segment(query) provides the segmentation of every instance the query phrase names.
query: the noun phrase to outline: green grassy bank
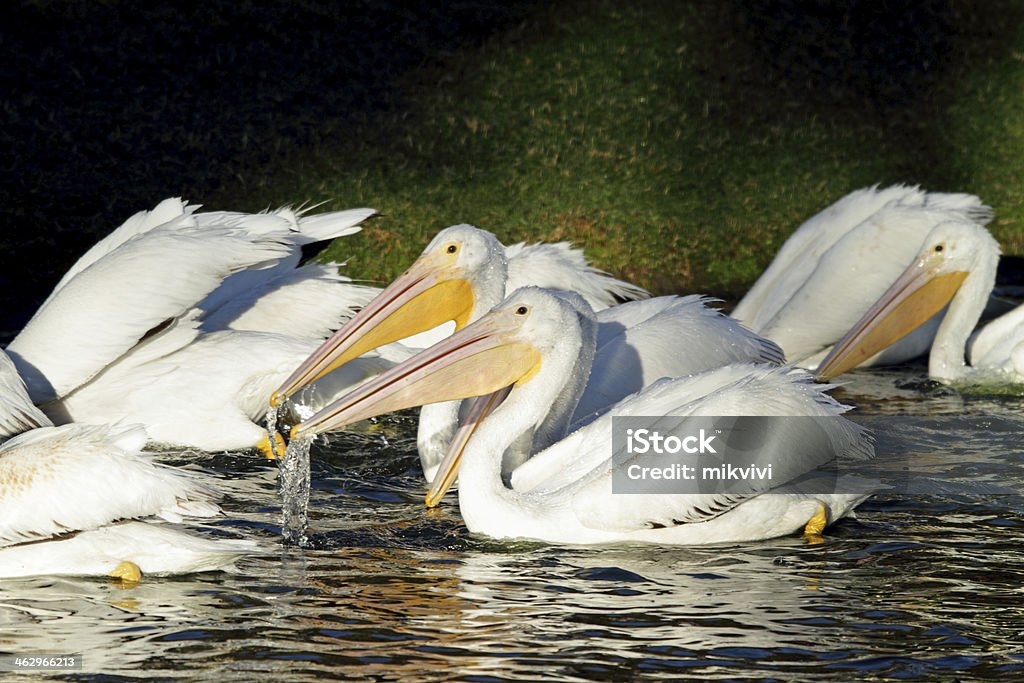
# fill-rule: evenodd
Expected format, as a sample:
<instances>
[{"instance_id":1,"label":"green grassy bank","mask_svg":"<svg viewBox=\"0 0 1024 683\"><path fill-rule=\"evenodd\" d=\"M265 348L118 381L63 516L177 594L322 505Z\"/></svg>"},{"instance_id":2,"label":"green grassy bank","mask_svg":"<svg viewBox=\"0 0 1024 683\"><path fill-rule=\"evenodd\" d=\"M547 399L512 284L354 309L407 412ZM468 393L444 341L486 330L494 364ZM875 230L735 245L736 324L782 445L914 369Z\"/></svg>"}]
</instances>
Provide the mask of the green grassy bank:
<instances>
[{"instance_id":1,"label":"green grassy bank","mask_svg":"<svg viewBox=\"0 0 1024 683\"><path fill-rule=\"evenodd\" d=\"M702 290L737 296L756 278L789 232L803 219L854 188L875 183L918 183L930 189L976 192L997 208L994 230L1008 253L1020 253L1024 245L1024 17L1020 3L918 3L902 17L900 4L855 3L847 12L810 2L567 2L534 11L520 24L433 66L413 71L399 81L397 106L391 111L367 116L317 149L302 148L216 193L214 203L250 205L332 197L330 206L373 205L385 213L361 238L340 243L329 255L350 260L352 273L386 281L408 263L437 228L466 221L492 230L505 240L567 239L584 246L598 265L661 292Z\"/></svg>"}]
</instances>

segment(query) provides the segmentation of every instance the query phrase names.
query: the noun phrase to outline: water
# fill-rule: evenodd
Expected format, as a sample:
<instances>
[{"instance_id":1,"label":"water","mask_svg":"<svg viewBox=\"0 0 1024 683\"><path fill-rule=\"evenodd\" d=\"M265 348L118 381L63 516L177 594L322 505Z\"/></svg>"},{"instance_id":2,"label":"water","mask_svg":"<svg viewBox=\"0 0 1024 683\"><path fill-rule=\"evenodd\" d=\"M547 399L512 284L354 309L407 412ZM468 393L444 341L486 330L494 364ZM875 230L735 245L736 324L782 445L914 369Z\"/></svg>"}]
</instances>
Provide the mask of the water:
<instances>
[{"instance_id":1,"label":"water","mask_svg":"<svg viewBox=\"0 0 1024 683\"><path fill-rule=\"evenodd\" d=\"M282 503L282 535L286 543L304 547L309 545L309 538L307 532L311 480L310 459L312 438L291 439L280 461L279 482L279 492Z\"/></svg>"},{"instance_id":2,"label":"water","mask_svg":"<svg viewBox=\"0 0 1024 683\"><path fill-rule=\"evenodd\" d=\"M853 374L837 396L860 404L862 416L905 415L902 446L881 443L880 455L912 452L933 476L935 491L926 495L882 495L867 501L857 517L829 528L822 544L796 536L739 546L696 548L633 547L575 548L494 542L466 534L451 495L438 510L425 511L412 417L404 415L363 431L336 436L313 447L309 550L282 545L276 465L250 455L164 456L166 461L208 471L228 493L225 516L213 530L260 540L270 554L241 561L239 574L210 574L161 579L149 576L132 589L102 579L25 579L0 583L0 652L83 652L86 672L173 679L310 680L323 675L362 680L528 680L749 679L845 681L871 677L947 680L1024 680L1024 399L1016 396L964 395L921 381L918 369ZM998 484L1002 493L991 493L978 484Z\"/></svg>"},{"instance_id":3,"label":"water","mask_svg":"<svg viewBox=\"0 0 1024 683\"><path fill-rule=\"evenodd\" d=\"M270 448L271 452L275 458L280 459L285 455L280 450L280 445L276 437L278 430L281 408L277 406L269 405L264 420Z\"/></svg>"}]
</instances>

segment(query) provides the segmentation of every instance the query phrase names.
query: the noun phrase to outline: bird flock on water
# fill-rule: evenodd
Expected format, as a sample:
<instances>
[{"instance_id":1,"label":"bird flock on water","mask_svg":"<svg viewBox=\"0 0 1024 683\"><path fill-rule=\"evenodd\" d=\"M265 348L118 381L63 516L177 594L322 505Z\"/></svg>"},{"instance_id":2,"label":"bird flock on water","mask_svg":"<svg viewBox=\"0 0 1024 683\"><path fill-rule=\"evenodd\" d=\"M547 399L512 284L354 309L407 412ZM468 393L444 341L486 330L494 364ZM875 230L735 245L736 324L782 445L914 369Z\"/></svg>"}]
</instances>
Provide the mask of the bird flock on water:
<instances>
[{"instance_id":1,"label":"bird flock on water","mask_svg":"<svg viewBox=\"0 0 1024 683\"><path fill-rule=\"evenodd\" d=\"M458 479L458 507L468 531L494 538L577 544L632 542L668 544L743 543L801 532L817 536L872 494L870 488L817 489L800 484L831 462L872 458L872 435L844 415L851 409L830 396L832 378L860 366L902 363L926 355L929 378L949 384L1024 384L1024 305L979 324L989 307L1001 250L986 228L993 212L976 196L896 186L855 190L798 227L744 298L726 315L702 295L652 296L591 266L582 251L565 243L503 245L492 233L464 223L441 230L403 274L382 290L340 275L339 264L307 261L310 248L355 234L374 209L316 213L285 208L264 213L208 212L175 198L130 218L76 261L0 358L0 577L58 574L108 575L135 582L143 575L232 569L239 558L267 550L253 540L214 538L178 523L221 515L219 491L201 473L158 463L160 449L253 450L278 458L290 443L300 443L371 417L421 405L417 440L427 506L438 506ZM639 460L615 436L616 419L637 418L666 428L717 416L776 419L759 455L776 467L771 484L655 495L616 490L616 478ZM268 411L291 408L297 420L284 435L263 420Z\"/></svg>"}]
</instances>

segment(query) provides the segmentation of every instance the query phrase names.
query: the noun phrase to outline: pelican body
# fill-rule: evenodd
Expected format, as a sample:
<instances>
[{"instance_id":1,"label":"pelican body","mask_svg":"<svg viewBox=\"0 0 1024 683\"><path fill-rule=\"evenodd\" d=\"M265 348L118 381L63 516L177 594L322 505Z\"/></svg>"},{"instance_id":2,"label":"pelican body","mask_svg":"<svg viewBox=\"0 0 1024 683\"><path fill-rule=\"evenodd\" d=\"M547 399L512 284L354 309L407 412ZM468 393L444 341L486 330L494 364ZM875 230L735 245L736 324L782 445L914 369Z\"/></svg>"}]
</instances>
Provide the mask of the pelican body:
<instances>
[{"instance_id":1,"label":"pelican body","mask_svg":"<svg viewBox=\"0 0 1024 683\"><path fill-rule=\"evenodd\" d=\"M503 453L542 424L558 402L578 400L579 376L589 372L586 360L593 356L594 318L577 300L533 287L515 291L501 305L454 335L402 363L339 400L313 423L299 423L295 435L332 429L387 412L421 404L487 395L508 388L507 397L490 410L474 416L475 424L463 447L450 451L437 480L448 480L460 461L459 506L469 530L500 539L526 538L556 543L587 544L633 541L673 544L696 544L749 541L793 533L823 510L829 522L848 514L866 495L752 492L748 495L613 495L611 485L614 465L611 434L613 416L760 415L804 415L829 418L826 440L808 438L794 421L774 459L789 474L781 479L787 482L839 456L869 457L871 441L860 428L839 416L845 410L805 373L769 365L734 364L689 377L659 380L622 401L607 412L534 455L512 473L510 485L503 477Z\"/></svg>"},{"instance_id":2,"label":"pelican body","mask_svg":"<svg viewBox=\"0 0 1024 683\"><path fill-rule=\"evenodd\" d=\"M915 187L897 186L881 189L874 187L855 191L804 223L785 243L771 264L732 312L733 317L782 346L788 361L806 368L816 368L829 351L914 260L932 228L950 221L984 225L992 219L992 210L973 195L925 192ZM929 351L940 321L934 317L916 326L913 332L874 355L859 359L859 366L902 363Z\"/></svg>"}]
</instances>

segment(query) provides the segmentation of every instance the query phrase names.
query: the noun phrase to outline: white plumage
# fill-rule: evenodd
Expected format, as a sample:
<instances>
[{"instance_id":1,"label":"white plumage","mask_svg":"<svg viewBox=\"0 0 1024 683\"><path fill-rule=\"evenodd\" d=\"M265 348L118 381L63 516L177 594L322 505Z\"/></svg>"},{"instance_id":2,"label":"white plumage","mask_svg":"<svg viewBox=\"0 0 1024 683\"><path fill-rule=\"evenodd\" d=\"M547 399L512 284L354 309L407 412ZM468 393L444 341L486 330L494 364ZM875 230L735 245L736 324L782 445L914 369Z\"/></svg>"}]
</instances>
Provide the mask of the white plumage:
<instances>
[{"instance_id":1,"label":"white plumage","mask_svg":"<svg viewBox=\"0 0 1024 683\"><path fill-rule=\"evenodd\" d=\"M914 258L932 228L946 221L959 220L983 225L992 219L991 209L974 196L965 194L927 193L915 187L895 186L883 189L867 188L851 193L801 225L782 247L774 260L734 310L732 316L782 346L788 361L810 368L815 367L837 341L853 326ZM932 320L876 357L867 360L865 364L900 363L928 351L939 322Z\"/></svg>"},{"instance_id":2,"label":"white plumage","mask_svg":"<svg viewBox=\"0 0 1024 683\"><path fill-rule=\"evenodd\" d=\"M140 452L147 435L140 426L99 426L72 424L61 426L38 426L0 444L0 578L33 574L108 574L124 561L136 562L144 572L168 573L230 567L239 556L255 551L254 543L241 541L216 541L142 523L110 526L119 520L155 516L178 523L184 516L209 517L221 513L215 501L220 495L188 474L159 464ZM20 379L9 364L3 364L4 401L0 406L0 423L11 424L10 416L25 414L33 407ZM155 542L180 550L161 553Z\"/></svg>"},{"instance_id":3,"label":"white plumage","mask_svg":"<svg viewBox=\"0 0 1024 683\"><path fill-rule=\"evenodd\" d=\"M210 571L234 571L237 559L260 552L255 542L243 540L213 539L179 531L171 527L152 522L129 521L112 524L43 543L19 545L0 549L0 577L7 578L41 575L66 575L107 576L123 562L130 561L145 575L183 574Z\"/></svg>"},{"instance_id":4,"label":"white plumage","mask_svg":"<svg viewBox=\"0 0 1024 683\"><path fill-rule=\"evenodd\" d=\"M215 492L170 468L159 466L140 453L147 436L142 428L71 424L31 430L0 445L0 543L4 546L103 526L114 520L156 515L170 521L181 521L182 516L211 516L218 513Z\"/></svg>"},{"instance_id":5,"label":"white plumage","mask_svg":"<svg viewBox=\"0 0 1024 683\"><path fill-rule=\"evenodd\" d=\"M598 324L595 355L592 372L573 418L573 424L589 415L598 414L628 395L636 392L660 378L687 376L732 363L766 363L776 365L784 363L783 351L773 342L753 333L740 324L707 305L714 300L695 295L681 297L668 296L628 303L596 312Z\"/></svg>"},{"instance_id":6,"label":"white plumage","mask_svg":"<svg viewBox=\"0 0 1024 683\"><path fill-rule=\"evenodd\" d=\"M979 370L979 380L998 381L1016 383L1024 383L1024 304L986 324L970 339L969 354L971 366Z\"/></svg>"},{"instance_id":7,"label":"white plumage","mask_svg":"<svg viewBox=\"0 0 1024 683\"><path fill-rule=\"evenodd\" d=\"M643 299L651 295L647 291L636 285L615 278L589 264L582 250L573 248L568 242L528 244L518 243L504 247L507 264L507 280L505 284L505 294L525 286L538 286L555 290L576 292L583 297L594 310L598 311L625 300ZM484 233L473 226L464 224L447 229L456 233Z\"/></svg>"},{"instance_id":8,"label":"white plumage","mask_svg":"<svg viewBox=\"0 0 1024 683\"><path fill-rule=\"evenodd\" d=\"M134 347L149 331L166 321L184 315L234 271L287 256L287 244L274 239L253 239L231 228L198 228L173 221L124 242L85 268L72 267L76 275L60 285L6 349L26 381L33 400L41 404L67 395Z\"/></svg>"},{"instance_id":9,"label":"white plumage","mask_svg":"<svg viewBox=\"0 0 1024 683\"><path fill-rule=\"evenodd\" d=\"M265 440L265 432L252 421L263 417L262 397L276 385L331 332L376 293L374 288L355 285L336 273L336 265L299 265L302 245L359 231L358 223L374 213L370 208L306 216L285 208L269 213L202 212L178 199L167 199L150 212L140 212L87 252L69 271L8 349L32 396L55 421L136 422L146 426L153 441L210 450L249 448ZM375 372L380 365L368 364L366 372Z\"/></svg>"},{"instance_id":10,"label":"white plumage","mask_svg":"<svg viewBox=\"0 0 1024 683\"><path fill-rule=\"evenodd\" d=\"M33 404L28 396L24 382L9 357L0 350L0 440L28 430L51 425L50 419L38 408Z\"/></svg>"}]
</instances>

